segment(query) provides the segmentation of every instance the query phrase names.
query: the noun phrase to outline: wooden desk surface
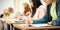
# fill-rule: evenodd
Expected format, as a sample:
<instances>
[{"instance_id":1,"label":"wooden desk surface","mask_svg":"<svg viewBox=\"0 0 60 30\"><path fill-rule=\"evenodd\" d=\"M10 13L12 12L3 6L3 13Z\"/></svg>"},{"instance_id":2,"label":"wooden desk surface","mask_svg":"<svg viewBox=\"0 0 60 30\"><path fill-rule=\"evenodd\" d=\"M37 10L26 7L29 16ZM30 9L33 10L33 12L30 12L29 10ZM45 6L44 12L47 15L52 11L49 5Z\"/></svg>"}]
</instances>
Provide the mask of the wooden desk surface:
<instances>
[{"instance_id":1,"label":"wooden desk surface","mask_svg":"<svg viewBox=\"0 0 60 30\"><path fill-rule=\"evenodd\" d=\"M5 21L9 24L13 24L13 26L19 29L25 30L30 29L56 29L56 28L60 30L60 26L52 26L40 27L27 27L23 25L21 25L21 24L17 22Z\"/></svg>"},{"instance_id":2,"label":"wooden desk surface","mask_svg":"<svg viewBox=\"0 0 60 30\"><path fill-rule=\"evenodd\" d=\"M25 30L30 29L60 29L60 26L52 26L40 27L27 27L23 25L19 24L13 24L13 26L19 29Z\"/></svg>"}]
</instances>

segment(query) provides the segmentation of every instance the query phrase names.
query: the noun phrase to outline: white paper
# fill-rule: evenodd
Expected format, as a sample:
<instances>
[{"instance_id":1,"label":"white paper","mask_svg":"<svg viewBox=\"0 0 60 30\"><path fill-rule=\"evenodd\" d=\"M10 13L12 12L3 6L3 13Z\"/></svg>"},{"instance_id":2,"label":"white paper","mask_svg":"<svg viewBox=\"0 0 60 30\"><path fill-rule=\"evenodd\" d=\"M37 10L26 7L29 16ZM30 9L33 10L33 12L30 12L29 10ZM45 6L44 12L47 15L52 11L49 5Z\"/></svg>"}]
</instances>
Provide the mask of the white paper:
<instances>
[{"instance_id":1,"label":"white paper","mask_svg":"<svg viewBox=\"0 0 60 30\"><path fill-rule=\"evenodd\" d=\"M51 26L53 25L49 25L46 23L42 24L30 24L32 28L33 27L43 27L47 26ZM27 27L30 25L28 24L19 24Z\"/></svg>"},{"instance_id":2,"label":"white paper","mask_svg":"<svg viewBox=\"0 0 60 30\"><path fill-rule=\"evenodd\" d=\"M32 26L36 27L47 26L52 26L50 25L45 23L43 24L32 24Z\"/></svg>"}]
</instances>

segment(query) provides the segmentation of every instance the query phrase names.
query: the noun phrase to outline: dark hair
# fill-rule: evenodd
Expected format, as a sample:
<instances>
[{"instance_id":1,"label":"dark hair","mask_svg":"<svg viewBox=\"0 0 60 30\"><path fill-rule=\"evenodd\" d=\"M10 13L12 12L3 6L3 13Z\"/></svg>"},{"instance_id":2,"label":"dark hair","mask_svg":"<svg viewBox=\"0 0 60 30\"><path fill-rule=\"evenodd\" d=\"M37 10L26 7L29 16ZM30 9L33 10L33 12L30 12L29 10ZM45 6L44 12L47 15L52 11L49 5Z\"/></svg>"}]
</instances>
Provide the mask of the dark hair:
<instances>
[{"instance_id":1,"label":"dark hair","mask_svg":"<svg viewBox=\"0 0 60 30\"><path fill-rule=\"evenodd\" d=\"M3 14L1 14L0 17L1 19L3 16Z\"/></svg>"},{"instance_id":2,"label":"dark hair","mask_svg":"<svg viewBox=\"0 0 60 30\"><path fill-rule=\"evenodd\" d=\"M12 11L13 13L13 8L11 7L9 7L9 12L11 12Z\"/></svg>"}]
</instances>

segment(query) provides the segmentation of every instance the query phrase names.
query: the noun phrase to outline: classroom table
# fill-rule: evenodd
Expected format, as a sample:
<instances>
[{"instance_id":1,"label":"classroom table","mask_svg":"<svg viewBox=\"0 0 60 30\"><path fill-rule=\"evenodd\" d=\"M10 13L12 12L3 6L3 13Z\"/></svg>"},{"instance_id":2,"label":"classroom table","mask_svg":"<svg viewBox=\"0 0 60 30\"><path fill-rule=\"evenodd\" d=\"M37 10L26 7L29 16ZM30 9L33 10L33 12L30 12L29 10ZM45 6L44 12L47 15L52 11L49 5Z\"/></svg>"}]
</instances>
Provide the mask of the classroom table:
<instances>
[{"instance_id":1,"label":"classroom table","mask_svg":"<svg viewBox=\"0 0 60 30\"><path fill-rule=\"evenodd\" d=\"M60 26L45 26L33 27L34 26L30 27L24 25L18 24L13 24L13 26L19 29L24 30L60 30Z\"/></svg>"},{"instance_id":2,"label":"classroom table","mask_svg":"<svg viewBox=\"0 0 60 30\"><path fill-rule=\"evenodd\" d=\"M60 26L45 26L33 27L34 26L29 27L27 24L27 26L23 25L20 25L25 23L17 22L8 21L6 20L5 22L10 25L10 30L16 30L14 28L17 28L23 30L60 30ZM13 27L12 26L13 24Z\"/></svg>"},{"instance_id":3,"label":"classroom table","mask_svg":"<svg viewBox=\"0 0 60 30\"><path fill-rule=\"evenodd\" d=\"M0 18L0 21L3 22L4 28L4 30L8 30L8 25L10 25L10 30L14 30L13 29L12 25L13 26L12 24L21 24L17 22L15 22L14 23L15 19L13 19L14 21L13 21L10 19Z\"/></svg>"}]
</instances>

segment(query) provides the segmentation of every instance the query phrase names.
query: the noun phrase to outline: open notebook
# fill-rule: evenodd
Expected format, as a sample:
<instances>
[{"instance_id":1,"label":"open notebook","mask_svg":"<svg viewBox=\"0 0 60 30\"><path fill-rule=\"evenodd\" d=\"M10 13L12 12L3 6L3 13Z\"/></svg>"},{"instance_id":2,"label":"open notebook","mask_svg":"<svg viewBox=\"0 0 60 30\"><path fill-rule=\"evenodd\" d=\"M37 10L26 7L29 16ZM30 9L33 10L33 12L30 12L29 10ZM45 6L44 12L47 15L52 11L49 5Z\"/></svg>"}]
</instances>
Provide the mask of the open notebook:
<instances>
[{"instance_id":1,"label":"open notebook","mask_svg":"<svg viewBox=\"0 0 60 30\"><path fill-rule=\"evenodd\" d=\"M32 26L37 27L48 26L53 26L46 23L42 23L44 24L32 24Z\"/></svg>"}]
</instances>

